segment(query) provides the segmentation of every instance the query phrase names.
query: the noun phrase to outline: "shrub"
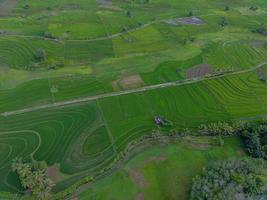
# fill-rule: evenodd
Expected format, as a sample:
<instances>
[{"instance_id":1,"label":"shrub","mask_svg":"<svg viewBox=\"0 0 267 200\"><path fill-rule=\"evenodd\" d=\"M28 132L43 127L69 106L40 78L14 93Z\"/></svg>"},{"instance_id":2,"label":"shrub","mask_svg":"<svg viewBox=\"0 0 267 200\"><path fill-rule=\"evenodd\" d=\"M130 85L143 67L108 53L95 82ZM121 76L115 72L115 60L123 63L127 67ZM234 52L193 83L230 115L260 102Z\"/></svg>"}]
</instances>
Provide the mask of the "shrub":
<instances>
[{"instance_id":1,"label":"shrub","mask_svg":"<svg viewBox=\"0 0 267 200\"><path fill-rule=\"evenodd\" d=\"M41 49L43 48L38 48L36 51L35 57L38 62L44 61L46 56L45 50Z\"/></svg>"}]
</instances>

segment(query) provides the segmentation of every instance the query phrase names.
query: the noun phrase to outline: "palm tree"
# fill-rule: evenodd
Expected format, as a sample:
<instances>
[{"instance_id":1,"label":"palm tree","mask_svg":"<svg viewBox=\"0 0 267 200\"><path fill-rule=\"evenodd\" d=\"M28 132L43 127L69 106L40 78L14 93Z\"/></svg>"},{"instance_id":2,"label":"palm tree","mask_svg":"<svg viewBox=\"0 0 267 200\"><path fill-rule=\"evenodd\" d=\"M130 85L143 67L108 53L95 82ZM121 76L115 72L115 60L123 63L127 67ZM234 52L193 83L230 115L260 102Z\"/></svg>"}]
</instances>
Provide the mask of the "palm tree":
<instances>
[{"instance_id":1,"label":"palm tree","mask_svg":"<svg viewBox=\"0 0 267 200\"><path fill-rule=\"evenodd\" d=\"M19 158L17 157L13 159L12 161L12 165L11 166L13 172L14 170L14 172L19 170L21 166L22 162L22 158Z\"/></svg>"},{"instance_id":2,"label":"palm tree","mask_svg":"<svg viewBox=\"0 0 267 200\"><path fill-rule=\"evenodd\" d=\"M31 173L31 168L30 164L21 164L21 166L18 172L21 177L26 177L30 175Z\"/></svg>"}]
</instances>

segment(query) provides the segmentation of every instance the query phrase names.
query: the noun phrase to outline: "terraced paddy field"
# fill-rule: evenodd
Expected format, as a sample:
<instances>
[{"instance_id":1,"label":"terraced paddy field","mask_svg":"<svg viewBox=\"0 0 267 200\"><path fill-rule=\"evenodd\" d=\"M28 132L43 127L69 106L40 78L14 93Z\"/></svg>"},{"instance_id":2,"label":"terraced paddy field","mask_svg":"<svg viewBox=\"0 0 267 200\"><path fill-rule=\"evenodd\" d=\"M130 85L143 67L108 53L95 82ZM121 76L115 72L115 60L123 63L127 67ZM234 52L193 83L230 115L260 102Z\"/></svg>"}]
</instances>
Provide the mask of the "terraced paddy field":
<instances>
[{"instance_id":1,"label":"terraced paddy field","mask_svg":"<svg viewBox=\"0 0 267 200\"><path fill-rule=\"evenodd\" d=\"M132 143L158 129L153 120L154 116L161 116L173 122L173 127L178 130L185 128L195 130L199 125L218 121L257 120L267 117L267 4L265 0L224 1L218 0L187 1L159 0L135 0L131 1L111 0L33 0L0 0L0 198L10 199L8 194L3 192L21 193L23 189L16 174L10 171L11 160L18 156L30 160L46 161L53 176L51 176L56 185L53 189L53 194L62 191L79 181L106 171ZM163 149L155 147L136 157L120 168L123 169L93 185L87 192L78 194L79 198L112 199L114 195L121 199L143 198L148 199L157 196L161 199L171 199L178 195L186 199L191 178L196 175L189 172L183 176L176 175L186 182L176 194L172 193L159 183L166 181L158 171L170 165L171 170L176 167L184 170L193 164L189 158L199 157L200 163L194 170L197 174L209 161L225 157L238 156L236 150L243 151L237 139L228 139L224 147L200 151L188 148L182 144L173 144ZM141 188L128 176L132 165L142 170L149 183L147 188ZM156 167L154 162L140 167L146 158L160 152L168 157ZM126 186L125 192L117 194L121 184ZM160 187L159 193L152 193ZM104 188L104 192L100 194L100 188ZM112 189L115 194L107 194ZM188 156L186 162L181 161ZM107 184L113 185L108 189Z\"/></svg>"},{"instance_id":2,"label":"terraced paddy field","mask_svg":"<svg viewBox=\"0 0 267 200\"><path fill-rule=\"evenodd\" d=\"M16 156L31 157L37 160L44 160L51 166L55 166L58 174L57 185L58 191L73 183L86 175L92 175L112 163L115 157L126 148L129 143L145 135L150 134L153 129L157 128L153 121L153 117L159 115L167 118L174 122L176 128L195 128L199 125L205 123L245 119L250 120L260 119L266 116L267 102L266 90L267 85L257 77L256 71L237 75L231 75L221 78L213 79L191 84L171 87L105 98L81 104L41 110L22 114L7 116L1 116L1 157L2 169L1 188L7 191L14 191L19 190L16 177L9 169L10 160Z\"/></svg>"}]
</instances>

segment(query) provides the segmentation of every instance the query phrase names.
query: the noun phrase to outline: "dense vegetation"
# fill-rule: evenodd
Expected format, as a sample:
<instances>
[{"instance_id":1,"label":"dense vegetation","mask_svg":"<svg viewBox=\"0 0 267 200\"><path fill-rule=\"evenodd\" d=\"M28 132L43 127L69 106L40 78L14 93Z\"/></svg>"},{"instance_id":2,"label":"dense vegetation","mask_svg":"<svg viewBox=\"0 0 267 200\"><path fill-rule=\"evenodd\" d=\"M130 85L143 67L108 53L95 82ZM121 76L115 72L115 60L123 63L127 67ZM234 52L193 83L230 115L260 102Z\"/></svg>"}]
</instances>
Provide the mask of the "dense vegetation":
<instances>
[{"instance_id":1,"label":"dense vegetation","mask_svg":"<svg viewBox=\"0 0 267 200\"><path fill-rule=\"evenodd\" d=\"M18 174L22 185L24 189L26 189L28 194L29 194L33 197L39 199L43 199L48 198L48 197L53 186L53 182L48 178L47 173L47 168L46 163L38 162L34 161L31 163L24 163L21 158L15 158L12 162L12 170Z\"/></svg>"},{"instance_id":2,"label":"dense vegetation","mask_svg":"<svg viewBox=\"0 0 267 200\"><path fill-rule=\"evenodd\" d=\"M245 146L247 150L250 155L256 158L260 158L267 159L267 126L266 122L259 126L245 130L242 134L243 137L245 141Z\"/></svg>"},{"instance_id":3,"label":"dense vegetation","mask_svg":"<svg viewBox=\"0 0 267 200\"><path fill-rule=\"evenodd\" d=\"M229 199L251 199L260 194L264 191L265 184L260 175L261 175L266 167L266 163L260 160L250 159L231 159L233 160L221 161L217 161L206 167L204 171L202 176L199 176L194 179L190 197L190 199L195 200L218 199L218 200Z\"/></svg>"}]
</instances>

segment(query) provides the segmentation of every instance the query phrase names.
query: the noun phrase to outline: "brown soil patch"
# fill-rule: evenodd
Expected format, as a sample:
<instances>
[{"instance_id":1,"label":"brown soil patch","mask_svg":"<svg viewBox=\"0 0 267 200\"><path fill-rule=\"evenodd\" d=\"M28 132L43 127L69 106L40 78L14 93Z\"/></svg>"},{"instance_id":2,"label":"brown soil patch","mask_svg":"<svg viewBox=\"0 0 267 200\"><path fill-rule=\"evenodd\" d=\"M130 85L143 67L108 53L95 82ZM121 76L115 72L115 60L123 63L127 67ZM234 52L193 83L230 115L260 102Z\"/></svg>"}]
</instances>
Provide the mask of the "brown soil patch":
<instances>
[{"instance_id":1,"label":"brown soil patch","mask_svg":"<svg viewBox=\"0 0 267 200\"><path fill-rule=\"evenodd\" d=\"M70 200L78 200L78 197L75 197Z\"/></svg>"},{"instance_id":2,"label":"brown soil patch","mask_svg":"<svg viewBox=\"0 0 267 200\"><path fill-rule=\"evenodd\" d=\"M11 14L13 8L16 6L17 0L6 0L1 4L0 5L0 17L3 16L7 16Z\"/></svg>"},{"instance_id":3,"label":"brown soil patch","mask_svg":"<svg viewBox=\"0 0 267 200\"><path fill-rule=\"evenodd\" d=\"M136 184L142 188L148 187L147 186L148 184L143 174L142 173L135 170L130 170L129 173L131 178Z\"/></svg>"},{"instance_id":4,"label":"brown soil patch","mask_svg":"<svg viewBox=\"0 0 267 200\"><path fill-rule=\"evenodd\" d=\"M242 150L237 150L236 152L238 156L244 156L245 154L246 153Z\"/></svg>"},{"instance_id":5,"label":"brown soil patch","mask_svg":"<svg viewBox=\"0 0 267 200\"><path fill-rule=\"evenodd\" d=\"M144 83L141 77L139 76L141 75L130 75L132 76L127 76L117 80L112 81L111 84L114 90L114 91L118 91L122 89L132 89L140 87L144 85Z\"/></svg>"},{"instance_id":6,"label":"brown soil patch","mask_svg":"<svg viewBox=\"0 0 267 200\"><path fill-rule=\"evenodd\" d=\"M118 80L114 80L116 81L112 81L111 84L114 91L119 91L120 90L120 86L119 85Z\"/></svg>"},{"instance_id":7,"label":"brown soil patch","mask_svg":"<svg viewBox=\"0 0 267 200\"><path fill-rule=\"evenodd\" d=\"M138 193L135 197L134 200L143 200L144 198L143 194L142 193Z\"/></svg>"},{"instance_id":8,"label":"brown soil patch","mask_svg":"<svg viewBox=\"0 0 267 200\"><path fill-rule=\"evenodd\" d=\"M60 181L58 180L60 179L58 167L55 165L52 166L48 167L47 172L47 174L49 178L50 179L54 182Z\"/></svg>"},{"instance_id":9,"label":"brown soil patch","mask_svg":"<svg viewBox=\"0 0 267 200\"><path fill-rule=\"evenodd\" d=\"M186 73L186 77L189 79L201 77L203 77L207 75L209 75L213 73L213 69L211 65L205 64L199 64L201 65L197 65L188 69L187 69Z\"/></svg>"},{"instance_id":10,"label":"brown soil patch","mask_svg":"<svg viewBox=\"0 0 267 200\"><path fill-rule=\"evenodd\" d=\"M130 76L124 77L119 81L120 86L124 89L130 89L140 87L144 85L144 83L141 77L139 76L141 75L134 75Z\"/></svg>"}]
</instances>

